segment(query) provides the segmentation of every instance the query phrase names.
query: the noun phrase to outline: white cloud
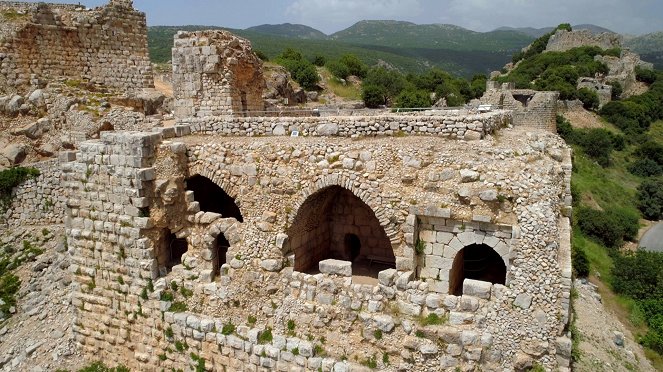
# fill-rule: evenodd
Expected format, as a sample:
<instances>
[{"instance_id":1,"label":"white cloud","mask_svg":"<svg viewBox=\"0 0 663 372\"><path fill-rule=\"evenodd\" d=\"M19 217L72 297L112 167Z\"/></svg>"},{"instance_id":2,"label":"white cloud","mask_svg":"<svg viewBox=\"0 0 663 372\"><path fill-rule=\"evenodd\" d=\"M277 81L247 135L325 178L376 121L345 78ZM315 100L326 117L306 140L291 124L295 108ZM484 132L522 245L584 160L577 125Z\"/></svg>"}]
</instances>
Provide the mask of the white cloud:
<instances>
[{"instance_id":1,"label":"white cloud","mask_svg":"<svg viewBox=\"0 0 663 372\"><path fill-rule=\"evenodd\" d=\"M360 20L373 19L396 19L401 20L414 18L423 11L419 0L374 0L370 1L362 0L296 0L286 8L286 15L296 18L300 23L315 25L319 28L328 32L340 29Z\"/></svg>"}]
</instances>

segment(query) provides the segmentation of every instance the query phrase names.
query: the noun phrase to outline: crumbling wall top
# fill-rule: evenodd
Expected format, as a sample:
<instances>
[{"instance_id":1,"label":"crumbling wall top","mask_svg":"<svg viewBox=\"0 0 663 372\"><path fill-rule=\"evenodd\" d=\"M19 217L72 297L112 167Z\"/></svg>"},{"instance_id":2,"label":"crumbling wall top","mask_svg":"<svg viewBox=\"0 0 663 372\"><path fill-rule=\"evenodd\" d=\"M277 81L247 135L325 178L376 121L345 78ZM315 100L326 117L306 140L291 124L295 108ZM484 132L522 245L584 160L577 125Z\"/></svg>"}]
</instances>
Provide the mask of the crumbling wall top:
<instances>
[{"instance_id":1,"label":"crumbling wall top","mask_svg":"<svg viewBox=\"0 0 663 372\"><path fill-rule=\"evenodd\" d=\"M623 39L621 35L613 33L606 33L595 34L588 30L583 29L575 31L559 30L550 38L546 50L549 52L553 51L562 52L575 48L585 46L596 46L604 49L621 48Z\"/></svg>"}]
</instances>

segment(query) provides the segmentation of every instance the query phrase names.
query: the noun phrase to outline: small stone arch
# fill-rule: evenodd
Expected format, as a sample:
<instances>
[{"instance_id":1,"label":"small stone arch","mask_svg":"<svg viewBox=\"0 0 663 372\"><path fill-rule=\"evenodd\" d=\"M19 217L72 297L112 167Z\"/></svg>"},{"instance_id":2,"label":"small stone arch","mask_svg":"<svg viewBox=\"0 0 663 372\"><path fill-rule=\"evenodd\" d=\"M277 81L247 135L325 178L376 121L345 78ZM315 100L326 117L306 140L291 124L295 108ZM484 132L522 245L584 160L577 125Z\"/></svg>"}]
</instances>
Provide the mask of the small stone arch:
<instances>
[{"instance_id":1,"label":"small stone arch","mask_svg":"<svg viewBox=\"0 0 663 372\"><path fill-rule=\"evenodd\" d=\"M206 164L198 162L197 163L189 167L189 174L188 178L191 178L195 176L201 176L210 180L219 187L232 198L240 209L242 206L241 194L240 194L237 186L231 181L229 176L225 176L221 174L216 174L213 170L212 164Z\"/></svg>"},{"instance_id":2,"label":"small stone arch","mask_svg":"<svg viewBox=\"0 0 663 372\"><path fill-rule=\"evenodd\" d=\"M452 267L449 273L449 293L458 297L463 294L463 283L465 279L470 279L505 285L507 280L508 266L508 260L489 245L481 243L477 243L466 246L458 251L453 261Z\"/></svg>"},{"instance_id":3,"label":"small stone arch","mask_svg":"<svg viewBox=\"0 0 663 372\"><path fill-rule=\"evenodd\" d=\"M221 268L226 262L226 258L232 247L236 247L241 240L239 229L241 223L234 218L219 218L211 223L206 230L206 235L203 240L204 244L203 252L202 256L205 261L211 262L212 277L221 275Z\"/></svg>"},{"instance_id":4,"label":"small stone arch","mask_svg":"<svg viewBox=\"0 0 663 372\"><path fill-rule=\"evenodd\" d=\"M315 272L320 261L331 258L353 262L358 270L366 271L360 275L377 276L377 272L384 268L395 267L396 260L392 243L376 213L364 200L347 188L337 185L330 185L321 188L308 196L304 202L299 206L288 230L287 252L294 252L295 270L303 272Z\"/></svg>"}]
</instances>

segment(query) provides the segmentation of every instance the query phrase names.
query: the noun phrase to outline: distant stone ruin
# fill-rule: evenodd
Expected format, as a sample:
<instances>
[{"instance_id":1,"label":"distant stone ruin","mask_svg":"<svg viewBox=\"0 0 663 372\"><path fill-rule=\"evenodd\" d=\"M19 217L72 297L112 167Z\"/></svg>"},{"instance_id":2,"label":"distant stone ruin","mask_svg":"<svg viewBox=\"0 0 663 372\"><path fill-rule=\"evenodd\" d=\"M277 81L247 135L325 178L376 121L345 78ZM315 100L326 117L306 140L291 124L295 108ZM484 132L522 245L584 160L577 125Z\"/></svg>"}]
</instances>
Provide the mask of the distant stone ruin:
<instances>
[{"instance_id":1,"label":"distant stone ruin","mask_svg":"<svg viewBox=\"0 0 663 372\"><path fill-rule=\"evenodd\" d=\"M252 52L250 42L237 37L226 31L202 31L198 32L180 32L176 35L172 61L173 65L173 87L175 98L175 118L214 116L237 114L241 115L264 111L263 91L265 86L262 70L262 61Z\"/></svg>"},{"instance_id":2,"label":"distant stone ruin","mask_svg":"<svg viewBox=\"0 0 663 372\"><path fill-rule=\"evenodd\" d=\"M547 130L552 132L556 132L556 117L559 92L544 92L526 89L515 89L514 83L505 83L501 84L495 81L488 81L486 91L484 95L480 100L482 104L486 104L512 111L514 125L519 126L532 127Z\"/></svg>"},{"instance_id":3,"label":"distant stone ruin","mask_svg":"<svg viewBox=\"0 0 663 372\"><path fill-rule=\"evenodd\" d=\"M623 37L618 34L605 32L597 34L585 29L571 31L565 30L557 30L555 34L551 36L546 47L546 51L553 52L563 52L575 48L585 46L595 46L604 49L621 48L622 46Z\"/></svg>"}]
</instances>

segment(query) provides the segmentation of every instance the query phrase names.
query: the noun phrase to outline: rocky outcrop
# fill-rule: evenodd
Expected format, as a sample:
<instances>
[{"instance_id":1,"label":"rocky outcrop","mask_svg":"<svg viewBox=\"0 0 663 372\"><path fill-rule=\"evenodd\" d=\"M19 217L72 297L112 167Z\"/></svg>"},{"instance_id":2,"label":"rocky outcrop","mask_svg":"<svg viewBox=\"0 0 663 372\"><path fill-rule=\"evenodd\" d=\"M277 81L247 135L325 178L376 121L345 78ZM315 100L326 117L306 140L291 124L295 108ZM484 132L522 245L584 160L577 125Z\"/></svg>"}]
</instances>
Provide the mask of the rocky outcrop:
<instances>
[{"instance_id":1,"label":"rocky outcrop","mask_svg":"<svg viewBox=\"0 0 663 372\"><path fill-rule=\"evenodd\" d=\"M546 48L547 53L554 51L561 52L583 46L596 46L604 49L621 48L623 38L621 35L613 33L605 33L595 34L588 30L583 29L575 31L559 30L553 35L550 38Z\"/></svg>"}]
</instances>

